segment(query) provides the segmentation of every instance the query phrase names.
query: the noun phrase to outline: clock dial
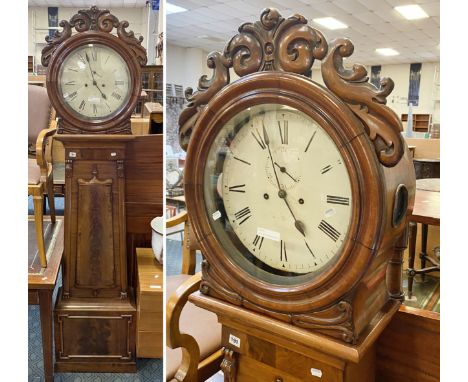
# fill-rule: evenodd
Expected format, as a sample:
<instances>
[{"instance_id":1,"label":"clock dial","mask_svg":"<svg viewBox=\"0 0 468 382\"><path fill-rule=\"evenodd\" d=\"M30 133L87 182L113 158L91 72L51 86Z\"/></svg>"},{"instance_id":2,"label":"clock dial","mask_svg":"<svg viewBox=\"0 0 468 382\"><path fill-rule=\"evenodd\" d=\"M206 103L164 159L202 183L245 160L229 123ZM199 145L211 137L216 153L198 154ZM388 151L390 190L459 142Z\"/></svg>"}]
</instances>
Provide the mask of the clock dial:
<instances>
[{"instance_id":1,"label":"clock dial","mask_svg":"<svg viewBox=\"0 0 468 382\"><path fill-rule=\"evenodd\" d=\"M258 272L280 276L272 279L267 274L264 279L280 283L281 277L313 275L318 275L337 260L347 236L352 212L352 196L350 178L339 149L323 128L309 116L297 110L284 106L271 104L251 107L235 117L222 128L211 147L205 172L205 193L210 216L218 211L219 218L210 222L227 253L243 267L258 277Z\"/></svg>"},{"instance_id":2,"label":"clock dial","mask_svg":"<svg viewBox=\"0 0 468 382\"><path fill-rule=\"evenodd\" d=\"M59 90L65 106L74 114L81 118L92 120L99 120L108 118L119 112L129 99L132 86L129 68L122 57L114 50L102 44L86 44L74 50L64 60L59 71Z\"/></svg>"}]
</instances>

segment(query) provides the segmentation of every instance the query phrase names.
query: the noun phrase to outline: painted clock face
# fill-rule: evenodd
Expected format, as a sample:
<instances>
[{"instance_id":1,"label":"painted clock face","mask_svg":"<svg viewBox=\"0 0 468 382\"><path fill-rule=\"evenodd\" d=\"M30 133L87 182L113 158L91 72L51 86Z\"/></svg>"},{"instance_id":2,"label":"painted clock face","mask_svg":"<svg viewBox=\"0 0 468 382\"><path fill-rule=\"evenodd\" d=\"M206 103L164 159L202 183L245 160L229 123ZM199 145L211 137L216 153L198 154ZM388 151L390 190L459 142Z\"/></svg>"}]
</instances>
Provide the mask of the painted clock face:
<instances>
[{"instance_id":1,"label":"painted clock face","mask_svg":"<svg viewBox=\"0 0 468 382\"><path fill-rule=\"evenodd\" d=\"M132 86L129 67L121 56L114 49L102 44L87 44L79 47L66 56L59 71L58 82L59 91L65 105L71 113L82 119L91 120L101 120L110 118L120 111L129 99Z\"/></svg>"},{"instance_id":2,"label":"painted clock face","mask_svg":"<svg viewBox=\"0 0 468 382\"><path fill-rule=\"evenodd\" d=\"M339 148L323 128L309 116L292 108L275 104L266 104L252 107L238 114L222 127L210 149L205 170L205 200L211 226L228 256L241 267L254 276L270 283L289 285L306 281L321 274L339 258L349 230L352 211L352 195L350 178Z\"/></svg>"}]
</instances>

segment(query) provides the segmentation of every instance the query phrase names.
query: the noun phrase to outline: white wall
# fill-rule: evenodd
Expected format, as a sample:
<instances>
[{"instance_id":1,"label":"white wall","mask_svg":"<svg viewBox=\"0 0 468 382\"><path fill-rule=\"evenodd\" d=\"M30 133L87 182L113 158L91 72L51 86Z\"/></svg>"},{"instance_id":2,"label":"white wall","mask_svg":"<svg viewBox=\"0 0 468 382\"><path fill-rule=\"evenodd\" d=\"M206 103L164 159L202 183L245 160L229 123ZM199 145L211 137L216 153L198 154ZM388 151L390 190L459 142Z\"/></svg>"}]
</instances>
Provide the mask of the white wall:
<instances>
[{"instance_id":1,"label":"white wall","mask_svg":"<svg viewBox=\"0 0 468 382\"><path fill-rule=\"evenodd\" d=\"M177 46L167 44L165 51L166 53L166 82L169 84L183 85L184 91L187 87L191 87L195 90L197 88L199 78L204 74L211 76L212 70L207 67L206 60L208 53L198 48L184 48Z\"/></svg>"},{"instance_id":2,"label":"white wall","mask_svg":"<svg viewBox=\"0 0 468 382\"><path fill-rule=\"evenodd\" d=\"M34 27L39 28L48 28L48 20L47 7L29 7L28 12L28 34L29 38L28 51L28 55L36 56L36 63L40 63L41 55L41 51L46 44L45 37L49 32L46 30L35 30ZM149 64L154 60L154 53L149 53L154 51L153 43L148 41L148 12L147 8L111 8L110 11L120 20L126 20L130 23L128 30L133 30L137 38L140 36L144 36L143 45L148 51ZM73 15L77 13L80 8L70 8L58 7L58 16L59 22L64 19L69 20ZM148 44L150 45L148 50Z\"/></svg>"},{"instance_id":3,"label":"white wall","mask_svg":"<svg viewBox=\"0 0 468 382\"><path fill-rule=\"evenodd\" d=\"M394 90L387 99L387 105L395 111L398 116L408 113L407 99L408 99L409 82L410 64L396 64L392 65L382 65L381 74L381 78L385 77L389 77L394 81L395 85ZM435 73L440 63L422 62L419 98L419 105L413 108L413 114L433 114L433 121L439 121L439 109L438 104L434 101L439 99L438 91L434 81ZM312 79L318 83L324 86L320 69L314 67L312 75ZM370 67L368 67L368 72L370 77Z\"/></svg>"},{"instance_id":4,"label":"white wall","mask_svg":"<svg viewBox=\"0 0 468 382\"><path fill-rule=\"evenodd\" d=\"M175 84L183 85L184 89L189 86L195 89L198 83L199 77L203 74L207 74L211 77L211 70L207 68L206 63L207 52L196 48L183 48L176 46L168 45L167 50L167 82ZM407 100L408 96L410 64L382 65L381 77L389 77L394 81L395 85L393 92L387 99L387 105L393 109L399 116L408 112ZM438 106L434 101L439 99L438 91L434 82L435 73L440 63L422 62L419 105L413 108L413 113L428 114L433 114L434 121L438 121ZM324 86L319 66L314 65L312 73L312 79L316 82ZM231 82L238 78L231 72ZM367 68L370 76L370 67Z\"/></svg>"}]
</instances>

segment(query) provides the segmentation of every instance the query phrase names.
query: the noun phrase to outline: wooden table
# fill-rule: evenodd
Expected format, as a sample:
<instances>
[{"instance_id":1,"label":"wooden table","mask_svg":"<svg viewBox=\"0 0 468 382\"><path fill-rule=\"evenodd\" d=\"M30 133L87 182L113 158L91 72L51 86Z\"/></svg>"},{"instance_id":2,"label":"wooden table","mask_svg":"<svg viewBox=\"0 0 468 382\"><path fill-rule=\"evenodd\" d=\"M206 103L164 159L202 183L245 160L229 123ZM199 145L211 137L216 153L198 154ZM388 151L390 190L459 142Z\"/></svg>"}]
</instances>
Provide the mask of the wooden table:
<instances>
[{"instance_id":1,"label":"wooden table","mask_svg":"<svg viewBox=\"0 0 468 382\"><path fill-rule=\"evenodd\" d=\"M45 382L53 382L53 333L52 329L53 321L53 315L52 296L55 287L63 253L63 217L57 217L56 223L52 225L49 217L44 217L44 233L46 248L46 254L48 263L46 268L41 268L37 253L37 245L35 240L34 223L34 217L29 217L28 226L28 236L29 240L28 251L28 304L33 305L39 305L40 309L44 370L44 378Z\"/></svg>"},{"instance_id":2,"label":"wooden table","mask_svg":"<svg viewBox=\"0 0 468 382\"><path fill-rule=\"evenodd\" d=\"M138 273L137 308L137 356L140 358L161 358L163 354L163 268L161 264L157 262L151 248L136 248Z\"/></svg>"},{"instance_id":3,"label":"wooden table","mask_svg":"<svg viewBox=\"0 0 468 382\"><path fill-rule=\"evenodd\" d=\"M421 179L416 181L416 189L415 202L413 212L409 219L409 265L407 270L408 278L408 298L412 298L413 281L416 274L421 274L423 278L426 273L440 270L440 264L438 260L432 257L427 254L427 245L428 225L440 226L440 178L430 178L428 179ZM421 249L420 257L421 261L421 270L415 270L414 266L416 246L417 228L419 222L422 226ZM432 266L426 268L426 261L430 262Z\"/></svg>"}]
</instances>

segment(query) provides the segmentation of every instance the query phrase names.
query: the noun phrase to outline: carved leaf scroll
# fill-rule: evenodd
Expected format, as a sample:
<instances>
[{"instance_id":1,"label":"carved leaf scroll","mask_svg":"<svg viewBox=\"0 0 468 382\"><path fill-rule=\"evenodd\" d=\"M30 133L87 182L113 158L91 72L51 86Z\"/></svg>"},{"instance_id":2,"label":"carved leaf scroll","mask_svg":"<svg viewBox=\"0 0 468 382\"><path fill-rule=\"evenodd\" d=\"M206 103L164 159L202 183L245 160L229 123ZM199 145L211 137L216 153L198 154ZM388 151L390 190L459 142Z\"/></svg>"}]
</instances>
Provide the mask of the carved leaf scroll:
<instances>
[{"instance_id":1,"label":"carved leaf scroll","mask_svg":"<svg viewBox=\"0 0 468 382\"><path fill-rule=\"evenodd\" d=\"M347 301L343 300L325 309L298 314L281 312L263 307L242 297L229 286L229 283L219 277L211 268L207 260L202 260L202 278L200 286L200 292L206 295L226 301L237 306L241 306L282 321L290 323L298 327L314 330L341 340L348 343L355 343L357 339L353 322L353 314L352 305Z\"/></svg>"},{"instance_id":2,"label":"carved leaf scroll","mask_svg":"<svg viewBox=\"0 0 468 382\"><path fill-rule=\"evenodd\" d=\"M296 14L286 19L282 17L276 9L268 8L263 11L258 22L242 24L239 28L239 33L228 42L223 52L212 52L208 57L208 67L214 70L210 80L203 75L200 79L197 93L188 87L186 91L187 106L181 114L179 120L179 138L181 147L186 150L194 127L201 112L213 96L230 82L229 71L231 67L239 77L262 71L278 71L291 72L309 77L315 59L322 60L322 74L326 86L349 106L354 114L362 121L375 147L377 156L382 164L390 167L396 165L404 154L404 141L400 133L402 126L398 116L385 105L387 97L393 89L393 81L388 78L382 79L380 90L368 82L367 72L364 66L356 64L351 71L343 68L343 58L348 57L353 53L354 47L350 40L344 39L335 40L330 50L327 43L321 32L309 26L303 16Z\"/></svg>"},{"instance_id":3,"label":"carved leaf scroll","mask_svg":"<svg viewBox=\"0 0 468 382\"><path fill-rule=\"evenodd\" d=\"M93 31L111 33L116 27L118 37L124 41L132 50L140 65L146 65L147 61L146 50L141 45L143 37L136 38L133 31L125 31L129 24L127 21L119 21L117 17L113 15L107 10L101 10L95 6L88 9L80 10L68 21L63 19L58 25L63 28L62 31L56 31L53 37L46 36L47 45L42 51L42 55L41 62L43 66L47 67L54 52L64 41L71 37L73 27L78 32Z\"/></svg>"},{"instance_id":4,"label":"carved leaf scroll","mask_svg":"<svg viewBox=\"0 0 468 382\"><path fill-rule=\"evenodd\" d=\"M404 154L404 141L401 134L402 126L400 119L386 104L386 98L392 91L395 83L389 78L384 78L380 81L381 86L380 90L368 81L367 72L363 65L355 64L351 70L343 68L343 58L348 57L354 52L354 46L349 39L337 39L332 42L331 48L326 58L322 62L322 76L327 87L348 104L352 111L363 123L371 140L374 144L377 156L382 164L389 167L396 165Z\"/></svg>"}]
</instances>

